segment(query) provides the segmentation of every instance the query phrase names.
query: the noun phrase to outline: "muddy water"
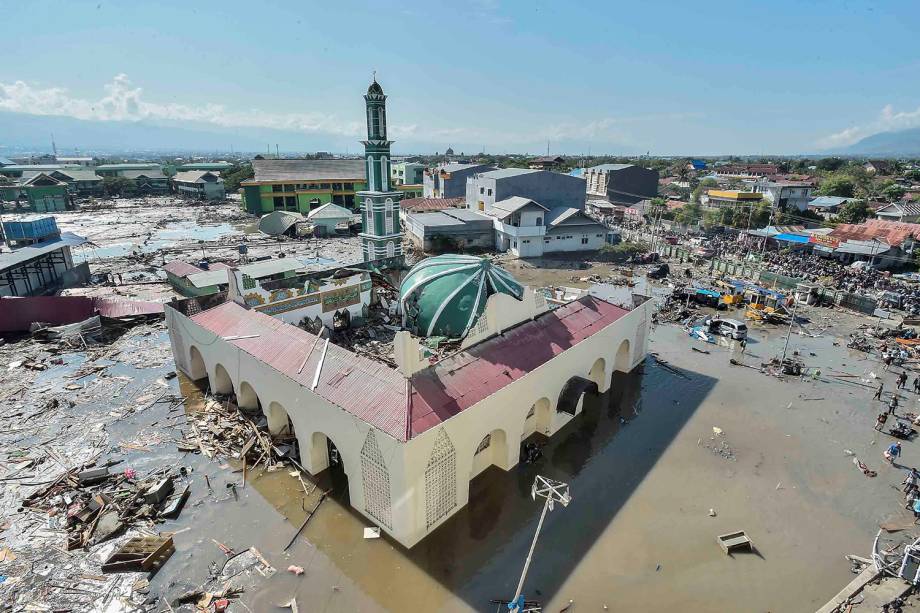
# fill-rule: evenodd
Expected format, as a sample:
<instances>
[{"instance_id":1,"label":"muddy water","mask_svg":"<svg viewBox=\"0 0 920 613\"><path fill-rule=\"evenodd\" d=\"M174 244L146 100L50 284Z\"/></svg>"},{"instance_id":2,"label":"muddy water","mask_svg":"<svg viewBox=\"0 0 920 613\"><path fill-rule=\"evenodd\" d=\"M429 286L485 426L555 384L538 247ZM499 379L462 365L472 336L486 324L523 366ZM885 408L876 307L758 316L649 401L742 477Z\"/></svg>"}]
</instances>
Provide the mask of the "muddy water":
<instances>
[{"instance_id":1,"label":"muddy water","mask_svg":"<svg viewBox=\"0 0 920 613\"><path fill-rule=\"evenodd\" d=\"M179 518L157 528L175 532L176 554L152 580L151 590L173 596L206 581L211 569L226 559L214 540L239 551L255 545L280 572L266 581L253 581L241 599L252 611L269 611L295 597L302 610L341 611L495 611L490 599L511 597L541 510L528 493L536 473L570 483L573 502L548 515L525 586L525 594L555 612L574 599L577 609L721 611L810 611L824 602L851 578L844 554L866 554L878 522L899 513L898 472L882 464L880 455L889 438L873 431L872 390L858 385L817 381L780 381L728 363L730 355L755 363L782 350L784 330L753 328L747 357L742 358L731 344L703 345L673 326L660 326L651 336L651 349L678 370L678 374L649 359L641 370L614 378L611 394L587 401L584 412L548 443L541 461L505 472L491 468L471 482L471 503L410 552L388 539L363 540L366 520L335 499L327 499L288 552L283 550L325 486L321 484L307 496L287 470L250 474L244 488L239 470L221 461L177 452L172 442L183 412L200 409L200 395L180 377L167 382L168 390L188 397L184 408L158 404L108 425L112 455L142 473L167 464L187 466L193 493ZM877 365L834 344L833 337L810 338L793 335L789 349L799 348L807 363L863 376ZM147 367L115 366L110 373L133 379L112 403L115 408L174 367L168 362ZM748 532L759 554L724 556L714 537L740 528ZM842 450L852 450L880 475L867 480ZM117 448L117 441L142 441L151 440L146 449ZM920 455L906 442L905 462L916 465ZM856 322L852 320L823 322L841 331ZM299 577L284 571L291 563L306 569ZM68 372L79 365L80 355L66 359ZM710 351L709 355L690 351L691 345Z\"/></svg>"}]
</instances>

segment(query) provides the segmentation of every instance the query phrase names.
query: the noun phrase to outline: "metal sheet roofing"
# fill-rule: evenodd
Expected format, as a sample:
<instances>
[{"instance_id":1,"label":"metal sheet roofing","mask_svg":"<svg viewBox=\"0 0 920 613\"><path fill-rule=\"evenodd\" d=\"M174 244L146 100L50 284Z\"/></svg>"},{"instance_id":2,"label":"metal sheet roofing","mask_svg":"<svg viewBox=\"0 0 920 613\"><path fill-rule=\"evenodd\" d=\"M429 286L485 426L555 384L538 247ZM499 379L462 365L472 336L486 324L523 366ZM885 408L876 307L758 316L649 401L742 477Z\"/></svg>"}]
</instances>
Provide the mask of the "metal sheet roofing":
<instances>
[{"instance_id":1,"label":"metal sheet roofing","mask_svg":"<svg viewBox=\"0 0 920 613\"><path fill-rule=\"evenodd\" d=\"M410 381L410 398L409 409L411 428L409 438L418 435L477 403L511 383L521 378L583 340L597 333L627 314L627 310L591 296L585 296L507 331L503 335L487 340L448 358L429 368L415 374Z\"/></svg>"},{"instance_id":2,"label":"metal sheet roofing","mask_svg":"<svg viewBox=\"0 0 920 613\"><path fill-rule=\"evenodd\" d=\"M545 211L549 210L548 208L531 199L518 196L513 196L496 202L491 206L495 209L498 209L505 214L495 216L502 218L528 206L533 205Z\"/></svg>"},{"instance_id":3,"label":"metal sheet roofing","mask_svg":"<svg viewBox=\"0 0 920 613\"><path fill-rule=\"evenodd\" d=\"M480 175L478 176L495 179L503 179L528 174L547 172L547 171L536 169L512 168L506 168L495 170L480 173Z\"/></svg>"},{"instance_id":4,"label":"metal sheet roofing","mask_svg":"<svg viewBox=\"0 0 920 613\"><path fill-rule=\"evenodd\" d=\"M290 181L351 180L366 180L366 164L364 159L306 160L278 159L280 160L253 160L252 165L254 173L254 182Z\"/></svg>"},{"instance_id":5,"label":"metal sheet roofing","mask_svg":"<svg viewBox=\"0 0 920 613\"><path fill-rule=\"evenodd\" d=\"M780 233L772 237L776 240L793 243L809 243L809 237L794 234L784 233Z\"/></svg>"},{"instance_id":6,"label":"metal sheet roofing","mask_svg":"<svg viewBox=\"0 0 920 613\"><path fill-rule=\"evenodd\" d=\"M398 371L329 343L314 393L396 439L406 441L445 421L527 374L583 340L597 333L627 314L628 310L590 296L586 296L454 355L412 376L408 384ZM311 387L326 341L317 341L315 335L261 313L248 310L232 301L190 317L194 323L222 337L243 351L307 388Z\"/></svg>"},{"instance_id":7,"label":"metal sheet roofing","mask_svg":"<svg viewBox=\"0 0 920 613\"><path fill-rule=\"evenodd\" d=\"M279 258L261 261L238 267L240 272L255 279L305 268L304 263L294 258ZM201 288L224 284L229 282L227 269L221 268L214 268L188 276L188 280L197 288Z\"/></svg>"},{"instance_id":8,"label":"metal sheet roofing","mask_svg":"<svg viewBox=\"0 0 920 613\"><path fill-rule=\"evenodd\" d=\"M353 211L334 203L330 202L311 211L308 215L308 219L350 219L356 215Z\"/></svg>"},{"instance_id":9,"label":"metal sheet roofing","mask_svg":"<svg viewBox=\"0 0 920 613\"><path fill-rule=\"evenodd\" d=\"M402 442L406 440L406 381L396 370L329 343L314 393ZM259 335L252 338L242 338L226 341L305 387L310 388L323 353L324 341L316 342L316 336L297 327L258 312L248 310L232 301L192 316L192 321L206 329L223 337Z\"/></svg>"},{"instance_id":10,"label":"metal sheet roofing","mask_svg":"<svg viewBox=\"0 0 920 613\"><path fill-rule=\"evenodd\" d=\"M163 266L163 270L178 277L182 278L202 272L204 270L196 266L180 260L174 260Z\"/></svg>"},{"instance_id":11,"label":"metal sheet roofing","mask_svg":"<svg viewBox=\"0 0 920 613\"><path fill-rule=\"evenodd\" d=\"M86 243L87 239L74 234L65 232L59 237L19 248L9 253L0 253L0 270L5 270L14 267L68 246L77 246Z\"/></svg>"}]
</instances>

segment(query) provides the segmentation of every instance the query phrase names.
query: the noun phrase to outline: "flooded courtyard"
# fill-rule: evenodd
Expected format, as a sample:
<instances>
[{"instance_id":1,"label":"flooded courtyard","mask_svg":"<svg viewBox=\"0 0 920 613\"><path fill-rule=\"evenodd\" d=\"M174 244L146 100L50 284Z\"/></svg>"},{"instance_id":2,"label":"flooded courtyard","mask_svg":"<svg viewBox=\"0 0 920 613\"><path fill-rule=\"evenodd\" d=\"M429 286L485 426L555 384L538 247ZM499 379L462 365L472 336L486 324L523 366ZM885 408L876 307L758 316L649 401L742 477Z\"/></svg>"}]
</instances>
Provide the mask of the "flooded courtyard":
<instances>
[{"instance_id":1,"label":"flooded courtyard","mask_svg":"<svg viewBox=\"0 0 920 613\"><path fill-rule=\"evenodd\" d=\"M866 555L879 522L900 515L899 471L881 462L889 437L873 430L872 388L860 383L880 366L862 354L844 349L837 339L862 322L851 314L814 309L813 322L831 330L815 338L793 334L790 344L823 373L813 380L780 379L729 364L731 356L754 365L782 351L786 331L767 326L755 329L744 357L733 344L706 345L703 354L678 326L660 325L652 332L649 359L630 375L615 375L610 393L587 399L583 412L547 443L540 459L505 472L494 466L472 480L470 504L410 551L385 538L363 539L363 529L371 524L334 495L318 503L330 484L326 473L304 486L290 469L249 473L244 486L241 466L227 460L179 451L176 445L187 416L201 410L202 391L181 377L171 377L174 367L162 323L133 329L105 349L63 352L63 364L35 374L10 365L37 346L0 346L5 379L0 411L8 425L2 435L7 468L23 458L68 457L75 465L95 455L143 473L164 466L185 467L191 495L180 516L155 527L174 534L176 553L149 581L155 609L165 611L174 598L207 582L228 559L219 544L239 552L255 546L277 570L271 577L253 576L231 610L272 611L296 598L303 609L325 611L493 611L494 600L512 597L542 507L529 496L536 474L569 483L573 500L567 508L556 507L546 519L524 589L527 599L543 602L545 611L558 611L573 601L577 610L680 609L698 611L814 611L851 577L845 554ZM0 602L17 607L61 595L54 588L24 590L21 574L37 563L53 566L61 589L88 573L56 547L50 521L17 509L19 498L56 466L46 459L33 467L29 481L7 481L0 506L8 524L3 543L19 556L3 570L11 580L0 585ZM717 534L746 530L757 552L726 557L715 541ZM75 400L33 419L30 407L53 396ZM852 453L880 474L871 480L853 466ZM312 509L317 512L287 550L286 546ZM828 377L832 372L858 375L847 384ZM917 453L907 443L904 464L913 464ZM289 564L304 568L302 576L286 572ZM92 366L100 369L74 381L74 377Z\"/></svg>"}]
</instances>

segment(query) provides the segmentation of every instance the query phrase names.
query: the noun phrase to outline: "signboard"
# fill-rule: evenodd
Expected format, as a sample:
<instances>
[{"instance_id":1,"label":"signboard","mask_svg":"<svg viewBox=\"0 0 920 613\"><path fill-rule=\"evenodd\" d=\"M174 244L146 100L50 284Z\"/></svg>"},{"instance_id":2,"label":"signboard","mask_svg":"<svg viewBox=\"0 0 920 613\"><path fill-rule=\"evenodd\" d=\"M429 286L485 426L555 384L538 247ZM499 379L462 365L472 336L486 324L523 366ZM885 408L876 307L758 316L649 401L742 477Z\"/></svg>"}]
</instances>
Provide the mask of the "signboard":
<instances>
[{"instance_id":1,"label":"signboard","mask_svg":"<svg viewBox=\"0 0 920 613\"><path fill-rule=\"evenodd\" d=\"M321 293L322 311L325 312L334 311L360 302L360 283L349 286Z\"/></svg>"},{"instance_id":2,"label":"signboard","mask_svg":"<svg viewBox=\"0 0 920 613\"><path fill-rule=\"evenodd\" d=\"M812 234L809 238L809 243L810 243L833 249L837 249L841 242L836 238L829 235L822 235Z\"/></svg>"}]
</instances>

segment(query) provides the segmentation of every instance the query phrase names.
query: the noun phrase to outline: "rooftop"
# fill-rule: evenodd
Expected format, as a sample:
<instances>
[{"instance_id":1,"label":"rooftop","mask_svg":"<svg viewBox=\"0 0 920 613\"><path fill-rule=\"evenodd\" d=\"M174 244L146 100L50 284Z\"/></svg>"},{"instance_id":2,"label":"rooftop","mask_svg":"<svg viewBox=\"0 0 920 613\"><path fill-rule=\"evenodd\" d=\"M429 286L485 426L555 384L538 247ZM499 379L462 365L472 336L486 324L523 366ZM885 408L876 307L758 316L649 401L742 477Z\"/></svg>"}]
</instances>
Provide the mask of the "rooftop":
<instances>
[{"instance_id":1,"label":"rooftop","mask_svg":"<svg viewBox=\"0 0 920 613\"><path fill-rule=\"evenodd\" d=\"M400 207L402 211L413 212L423 212L438 211L451 208L455 208L463 206L464 198L460 197L456 198L430 198L420 197L418 198L405 199L400 201Z\"/></svg>"},{"instance_id":2,"label":"rooftop","mask_svg":"<svg viewBox=\"0 0 920 613\"><path fill-rule=\"evenodd\" d=\"M515 168L504 168L506 169L501 169L484 172L478 175L481 177L496 179L501 179L535 173L550 172L537 169Z\"/></svg>"},{"instance_id":3,"label":"rooftop","mask_svg":"<svg viewBox=\"0 0 920 613\"><path fill-rule=\"evenodd\" d=\"M618 171L633 167L633 164L602 164L588 168L589 171L599 171L603 172L612 171Z\"/></svg>"},{"instance_id":4,"label":"rooftop","mask_svg":"<svg viewBox=\"0 0 920 613\"><path fill-rule=\"evenodd\" d=\"M186 171L178 172L173 177L174 181L186 183L200 183L204 182L203 176L211 175L217 178L218 181L222 181L218 172L215 172L207 170L190 170Z\"/></svg>"},{"instance_id":5,"label":"rooftop","mask_svg":"<svg viewBox=\"0 0 920 613\"><path fill-rule=\"evenodd\" d=\"M321 219L350 219L355 216L354 212L346 208L331 202L312 210L308 215L308 218L312 220Z\"/></svg>"},{"instance_id":6,"label":"rooftop","mask_svg":"<svg viewBox=\"0 0 920 613\"><path fill-rule=\"evenodd\" d=\"M0 253L0 270L5 270L14 267L68 246L77 246L86 243L88 240L72 233L63 233L58 237L16 249L11 252Z\"/></svg>"},{"instance_id":7,"label":"rooftop","mask_svg":"<svg viewBox=\"0 0 920 613\"><path fill-rule=\"evenodd\" d=\"M397 370L329 343L314 393L399 441L404 442L440 424L529 373L580 342L599 332L628 313L625 309L590 296L586 296L517 326L414 374L407 382ZM239 349L307 388L311 387L323 352L315 335L264 314L249 310L231 301L190 317L196 324L224 338Z\"/></svg>"},{"instance_id":8,"label":"rooftop","mask_svg":"<svg viewBox=\"0 0 920 613\"><path fill-rule=\"evenodd\" d=\"M364 159L331 159L312 160L290 159L267 159L265 160L253 160L252 165L254 173L254 178L243 183L273 182L280 181L296 181L341 180L362 181L366 180L366 164Z\"/></svg>"},{"instance_id":9,"label":"rooftop","mask_svg":"<svg viewBox=\"0 0 920 613\"><path fill-rule=\"evenodd\" d=\"M860 224L839 224L829 235L840 240L861 241L870 241L875 239L886 242L889 246L900 246L908 237L920 238L920 224L907 223L873 219Z\"/></svg>"},{"instance_id":10,"label":"rooftop","mask_svg":"<svg viewBox=\"0 0 920 613\"><path fill-rule=\"evenodd\" d=\"M302 262L294 258L278 258L265 260L242 266L236 268L243 274L256 279L301 269L306 267ZM227 268L212 267L207 270L188 276L188 280L197 288L201 288L224 284L229 282Z\"/></svg>"}]
</instances>

